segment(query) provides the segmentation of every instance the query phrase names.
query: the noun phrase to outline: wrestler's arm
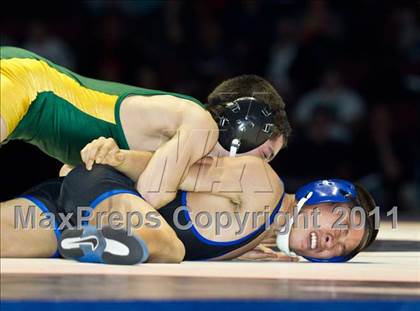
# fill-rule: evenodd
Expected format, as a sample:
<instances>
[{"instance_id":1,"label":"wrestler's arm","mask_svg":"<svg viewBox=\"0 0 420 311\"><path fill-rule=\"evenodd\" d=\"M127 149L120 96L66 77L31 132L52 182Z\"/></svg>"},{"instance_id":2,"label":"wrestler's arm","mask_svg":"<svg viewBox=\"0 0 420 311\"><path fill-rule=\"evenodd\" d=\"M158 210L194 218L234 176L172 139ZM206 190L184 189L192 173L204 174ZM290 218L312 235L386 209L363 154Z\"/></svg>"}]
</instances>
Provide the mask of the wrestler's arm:
<instances>
[{"instance_id":1,"label":"wrestler's arm","mask_svg":"<svg viewBox=\"0 0 420 311\"><path fill-rule=\"evenodd\" d=\"M224 157L216 158L210 157L206 157L198 161L190 167L180 184L179 189L184 191L208 193L229 198L234 203L239 206L247 197L256 196L263 197L269 200L279 192L278 185L278 177L268 164L258 157L245 156L236 158ZM153 154L149 152L134 151L128 150L120 150L122 162L114 167L135 181L136 181L146 167Z\"/></svg>"},{"instance_id":2,"label":"wrestler's arm","mask_svg":"<svg viewBox=\"0 0 420 311\"><path fill-rule=\"evenodd\" d=\"M273 196L273 192L278 191L279 180L276 174L268 164L261 159L256 157L246 156L237 158L223 157L206 157L198 161L190 167L182 179L179 189L192 192L204 192L226 197L230 199L236 204L241 204L245 196L251 196L255 197L254 192L257 192L258 197L265 197L269 199ZM130 150L121 150L112 138L105 138L101 137L88 144L81 152L81 156L85 164L88 160L92 160L96 163L107 164L112 166L129 177L136 182L149 165L150 160L153 158L153 153L149 152Z\"/></svg>"},{"instance_id":3,"label":"wrestler's arm","mask_svg":"<svg viewBox=\"0 0 420 311\"><path fill-rule=\"evenodd\" d=\"M196 192L205 192L229 198L237 205L243 205L248 202L261 202L267 205L272 204L276 204L282 191L278 176L269 165L263 159L251 156L244 156L242 157L236 157L206 158L192 167L180 186L181 190Z\"/></svg>"},{"instance_id":4,"label":"wrestler's arm","mask_svg":"<svg viewBox=\"0 0 420 311\"><path fill-rule=\"evenodd\" d=\"M182 122L175 135L161 147L155 151L147 166L141 174L137 184L137 189L147 201L158 209L174 199L176 192L183 178L193 164L210 152L216 143L218 138L218 129L216 124L209 113L200 108L199 112L188 111L188 116L184 116Z\"/></svg>"}]
</instances>

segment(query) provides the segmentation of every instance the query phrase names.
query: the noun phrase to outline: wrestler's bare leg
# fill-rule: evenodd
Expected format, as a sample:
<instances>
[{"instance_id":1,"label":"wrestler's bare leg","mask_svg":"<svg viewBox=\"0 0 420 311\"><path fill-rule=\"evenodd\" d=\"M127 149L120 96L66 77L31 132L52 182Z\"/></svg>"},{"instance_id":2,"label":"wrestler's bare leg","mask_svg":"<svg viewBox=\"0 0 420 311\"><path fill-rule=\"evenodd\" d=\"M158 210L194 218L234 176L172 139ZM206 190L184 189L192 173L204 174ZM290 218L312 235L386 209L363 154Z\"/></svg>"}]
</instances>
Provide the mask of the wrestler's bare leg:
<instances>
[{"instance_id":1,"label":"wrestler's bare leg","mask_svg":"<svg viewBox=\"0 0 420 311\"><path fill-rule=\"evenodd\" d=\"M106 199L97 206L92 214L93 218L89 222L92 226L97 226L99 221L101 221L101 226L109 224L109 216L111 212L116 212L122 216L117 223L113 222L113 225L117 224L121 224L123 229L127 229L127 224L131 224L133 229L132 233L140 238L146 243L149 253L149 257L148 262L164 262L168 263L172 262L177 263L183 260L185 253L184 244L180 241L175 232L167 223L163 217L149 204L139 197L131 194L119 194ZM143 221L143 225L135 227L139 220L140 216ZM148 222L147 214L154 219ZM127 216L129 212L133 215L131 218Z\"/></svg>"},{"instance_id":2,"label":"wrestler's bare leg","mask_svg":"<svg viewBox=\"0 0 420 311\"><path fill-rule=\"evenodd\" d=\"M44 258L52 256L57 249L57 242L55 234L52 229L46 229L39 226L41 219L46 219L40 214L43 212L30 201L24 198L20 198L0 203L0 257L39 257ZM23 216L23 222L28 212L33 214L33 222L31 222L31 217L29 217L29 226L25 229L19 219L19 210Z\"/></svg>"}]
</instances>

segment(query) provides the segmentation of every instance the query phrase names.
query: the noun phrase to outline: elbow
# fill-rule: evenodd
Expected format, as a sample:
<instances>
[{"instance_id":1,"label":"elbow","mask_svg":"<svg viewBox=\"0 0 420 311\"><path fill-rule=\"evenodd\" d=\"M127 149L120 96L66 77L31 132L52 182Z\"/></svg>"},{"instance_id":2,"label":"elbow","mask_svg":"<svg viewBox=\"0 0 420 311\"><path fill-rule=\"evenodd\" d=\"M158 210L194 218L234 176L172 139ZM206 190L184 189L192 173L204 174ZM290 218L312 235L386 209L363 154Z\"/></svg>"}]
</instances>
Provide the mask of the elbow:
<instances>
[{"instance_id":1,"label":"elbow","mask_svg":"<svg viewBox=\"0 0 420 311\"><path fill-rule=\"evenodd\" d=\"M148 192L142 193L139 191L143 199L151 205L156 209L158 209L168 204L175 199L176 195L176 192Z\"/></svg>"},{"instance_id":2,"label":"elbow","mask_svg":"<svg viewBox=\"0 0 420 311\"><path fill-rule=\"evenodd\" d=\"M191 140L194 142L194 150L199 151L203 151L202 147L199 142L204 143L204 154L200 154L199 159L203 157L211 151L217 143L219 135L219 129L217 124L212 117L210 113L206 112L203 115L202 111L201 113L196 115L193 122L188 125L189 129L195 130Z\"/></svg>"},{"instance_id":3,"label":"elbow","mask_svg":"<svg viewBox=\"0 0 420 311\"><path fill-rule=\"evenodd\" d=\"M219 129L217 124L210 114L210 120L206 123L208 123L208 146L207 151L209 152L213 149L217 142L219 137Z\"/></svg>"},{"instance_id":4,"label":"elbow","mask_svg":"<svg viewBox=\"0 0 420 311\"><path fill-rule=\"evenodd\" d=\"M165 192L167 193L159 194L156 197L152 198L152 202L157 209L167 205L174 200L176 196L176 192Z\"/></svg>"}]
</instances>

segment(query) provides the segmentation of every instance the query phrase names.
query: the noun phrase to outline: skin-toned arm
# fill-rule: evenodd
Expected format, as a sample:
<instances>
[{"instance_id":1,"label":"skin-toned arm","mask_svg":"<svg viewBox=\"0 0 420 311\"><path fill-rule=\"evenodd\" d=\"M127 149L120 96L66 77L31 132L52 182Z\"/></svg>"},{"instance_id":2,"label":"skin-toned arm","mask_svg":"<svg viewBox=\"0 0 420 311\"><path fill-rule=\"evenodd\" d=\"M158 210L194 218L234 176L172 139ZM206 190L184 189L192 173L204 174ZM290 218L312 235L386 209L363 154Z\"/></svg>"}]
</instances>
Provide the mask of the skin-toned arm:
<instances>
[{"instance_id":1,"label":"skin-toned arm","mask_svg":"<svg viewBox=\"0 0 420 311\"><path fill-rule=\"evenodd\" d=\"M267 163L263 159L250 156L244 156L235 158L228 157L218 158L206 158L192 166L185 178L180 186L181 190L192 192L199 192L213 194L229 198L237 207L242 206L249 205L248 210L253 210L252 203L263 202L269 205L276 204L278 197L281 192L278 176Z\"/></svg>"},{"instance_id":2,"label":"skin-toned arm","mask_svg":"<svg viewBox=\"0 0 420 311\"><path fill-rule=\"evenodd\" d=\"M242 169L238 161L232 161L228 158L213 158L207 157L198 161L193 165L189 169L184 176L179 188L184 191L207 192L220 192L220 194L227 196L233 201L240 202L239 195L241 189L238 183ZM81 154L82 160L86 163L92 161L99 164L106 164L112 166L133 180L137 181L148 165L154 154L150 152L131 150L121 150L112 138L107 138L101 137L94 140L83 148ZM221 188L220 182L223 181L223 185L229 184L236 185L236 191L219 191ZM245 158L239 160L242 164ZM224 171L231 172L224 175ZM67 167L63 166L61 172ZM232 169L234 165L237 169Z\"/></svg>"},{"instance_id":3,"label":"skin-toned arm","mask_svg":"<svg viewBox=\"0 0 420 311\"><path fill-rule=\"evenodd\" d=\"M269 165L259 158L248 156L236 158L225 157L217 158L205 157L191 166L184 176L179 186L179 189L192 192L201 192L210 193L229 198L235 205L240 205L248 198L250 202L255 201L257 196L263 200L274 201L278 199L276 194L280 191L279 186L279 180L276 174ZM84 162L88 161L88 158L95 159L96 163L111 165L129 177L134 181L138 180L141 175L149 165L150 160L153 159L153 153L140 151L128 150L120 150L114 140L110 138L100 138L93 141L84 148L81 153ZM90 153L90 157L86 156Z\"/></svg>"},{"instance_id":4,"label":"skin-toned arm","mask_svg":"<svg viewBox=\"0 0 420 311\"><path fill-rule=\"evenodd\" d=\"M216 143L218 136L218 129L216 124L207 112L205 114L200 111L201 113L191 114L184 120L174 136L162 146L155 151L147 166L141 174L137 184L137 189L147 201L158 209L173 200L181 182L183 178L193 164L210 152Z\"/></svg>"}]
</instances>

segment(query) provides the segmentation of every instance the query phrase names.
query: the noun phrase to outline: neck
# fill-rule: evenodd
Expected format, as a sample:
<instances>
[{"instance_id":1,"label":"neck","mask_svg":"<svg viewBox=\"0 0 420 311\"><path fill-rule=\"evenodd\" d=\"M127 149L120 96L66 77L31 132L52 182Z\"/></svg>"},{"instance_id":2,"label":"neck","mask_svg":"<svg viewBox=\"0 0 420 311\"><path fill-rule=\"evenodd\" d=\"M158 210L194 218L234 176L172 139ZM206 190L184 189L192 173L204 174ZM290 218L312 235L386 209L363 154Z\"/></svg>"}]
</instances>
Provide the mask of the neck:
<instances>
[{"instance_id":1,"label":"neck","mask_svg":"<svg viewBox=\"0 0 420 311\"><path fill-rule=\"evenodd\" d=\"M210 152L207 156L212 157L227 157L229 156L229 152L224 149L220 144L221 143L217 142L213 149Z\"/></svg>"}]
</instances>

